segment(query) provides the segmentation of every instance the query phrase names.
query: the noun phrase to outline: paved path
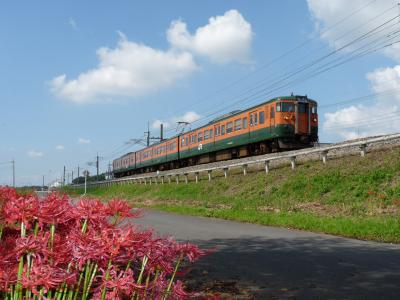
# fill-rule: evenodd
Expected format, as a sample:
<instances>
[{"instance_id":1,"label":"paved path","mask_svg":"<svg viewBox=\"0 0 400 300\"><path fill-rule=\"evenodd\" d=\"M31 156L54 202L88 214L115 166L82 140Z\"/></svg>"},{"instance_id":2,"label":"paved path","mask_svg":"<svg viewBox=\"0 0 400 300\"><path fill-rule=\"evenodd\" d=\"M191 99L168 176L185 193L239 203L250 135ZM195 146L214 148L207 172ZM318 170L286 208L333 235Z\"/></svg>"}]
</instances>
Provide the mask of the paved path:
<instances>
[{"instance_id":1,"label":"paved path","mask_svg":"<svg viewBox=\"0 0 400 300\"><path fill-rule=\"evenodd\" d=\"M155 228L160 234L170 234L177 239L196 243L203 247L217 247L218 251L198 262L191 274L199 279L218 280L234 284L240 291L240 285L250 286L255 299L400 299L400 246L396 245L367 242L299 231L206 218L185 216L148 210L137 223Z\"/></svg>"}]
</instances>

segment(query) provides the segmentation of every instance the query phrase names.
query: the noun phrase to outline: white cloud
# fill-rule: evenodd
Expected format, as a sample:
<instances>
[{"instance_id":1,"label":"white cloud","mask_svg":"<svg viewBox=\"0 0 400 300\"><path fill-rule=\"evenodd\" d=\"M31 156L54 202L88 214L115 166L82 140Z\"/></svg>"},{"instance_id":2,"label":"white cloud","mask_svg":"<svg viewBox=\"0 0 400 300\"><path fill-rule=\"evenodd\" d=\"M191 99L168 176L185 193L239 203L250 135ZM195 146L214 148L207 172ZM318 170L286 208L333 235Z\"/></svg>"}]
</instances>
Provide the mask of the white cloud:
<instances>
[{"instance_id":1,"label":"white cloud","mask_svg":"<svg viewBox=\"0 0 400 300\"><path fill-rule=\"evenodd\" d=\"M367 79L371 82L373 90L377 93L380 93L389 90L396 89L400 92L400 64L392 68L381 68L367 74ZM400 103L400 93L397 92L394 97L397 102ZM393 103L393 97L389 100Z\"/></svg>"},{"instance_id":2,"label":"white cloud","mask_svg":"<svg viewBox=\"0 0 400 300\"><path fill-rule=\"evenodd\" d=\"M336 134L343 138L350 139L363 136L376 135L398 131L400 124L398 116L400 104L400 94L381 93L395 89L400 89L400 65L392 68L378 69L366 75L374 92L380 93L371 105L354 105L331 112L325 114L325 122L322 127L326 132ZM337 49L398 15L397 0L381 0L377 1L363 0L307 0L309 9L315 22L317 30L322 40L326 41L331 47ZM398 29L398 18L387 24L388 28L380 27L378 35L360 42L357 46L366 45L379 36L387 39L395 36L387 34ZM395 60L400 61L400 45L396 44L381 50L381 53ZM395 40L388 40L381 45L389 44ZM356 46L347 48L353 51Z\"/></svg>"},{"instance_id":3,"label":"white cloud","mask_svg":"<svg viewBox=\"0 0 400 300\"><path fill-rule=\"evenodd\" d=\"M120 38L116 48L113 49L105 47L98 49L97 53L99 60L99 65L95 68L82 73L75 79L68 80L65 74L55 77L51 83L51 90L58 96L72 101L76 103L85 103L109 97L130 97L142 95L151 92L170 86L175 83L180 79L184 78L197 69L196 65L191 54L187 52L179 52L172 50L165 51L154 49L145 45L129 41L120 33Z\"/></svg>"},{"instance_id":4,"label":"white cloud","mask_svg":"<svg viewBox=\"0 0 400 300\"><path fill-rule=\"evenodd\" d=\"M253 35L251 26L237 10L230 10L221 16L211 17L208 24L202 27L199 27L193 35L188 31L186 23L179 20L172 22L170 27L167 32L167 36L168 40L173 47L177 49L186 50L202 56L208 57L212 61L218 63L226 63L233 62L248 63L250 60L251 46Z\"/></svg>"},{"instance_id":5,"label":"white cloud","mask_svg":"<svg viewBox=\"0 0 400 300\"><path fill-rule=\"evenodd\" d=\"M201 116L195 112L194 111L190 111L183 114L185 115L177 116L173 117L167 120L158 120L160 119L155 120L152 124L152 128L154 129L158 129L160 128L160 124L163 124L164 128L172 128L178 126L177 122L186 122L191 123L201 118Z\"/></svg>"},{"instance_id":6,"label":"white cloud","mask_svg":"<svg viewBox=\"0 0 400 300\"><path fill-rule=\"evenodd\" d=\"M252 27L237 10L231 10L220 16L211 17L208 24L197 29L195 34L191 35L182 21L173 21L167 32L167 37L171 47L166 50L156 49L143 44L128 40L123 34L119 32L120 38L115 48L102 47L97 50L97 54L99 61L98 66L94 68L81 73L75 78L69 79L66 74L61 74L53 78L49 83L51 91L57 96L79 104L112 99L114 97L136 97L169 87L187 77L199 68L194 59L193 54L207 57L215 63L226 63L233 62L246 63L250 62L251 45L253 36ZM72 28L79 29L74 19L70 18L69 23Z\"/></svg>"},{"instance_id":7,"label":"white cloud","mask_svg":"<svg viewBox=\"0 0 400 300\"><path fill-rule=\"evenodd\" d=\"M27 152L27 153L29 157L34 158L38 158L43 156L43 152L32 149Z\"/></svg>"},{"instance_id":8,"label":"white cloud","mask_svg":"<svg viewBox=\"0 0 400 300\"><path fill-rule=\"evenodd\" d=\"M77 31L78 29L79 31L79 28L76 21L71 17L70 17L68 21L68 23L73 29Z\"/></svg>"},{"instance_id":9,"label":"white cloud","mask_svg":"<svg viewBox=\"0 0 400 300\"><path fill-rule=\"evenodd\" d=\"M54 148L57 150L64 150L65 149L64 145L58 145Z\"/></svg>"},{"instance_id":10,"label":"white cloud","mask_svg":"<svg viewBox=\"0 0 400 300\"><path fill-rule=\"evenodd\" d=\"M91 142L91 140L89 139L79 138L78 141L79 144L90 144Z\"/></svg>"},{"instance_id":11,"label":"white cloud","mask_svg":"<svg viewBox=\"0 0 400 300\"><path fill-rule=\"evenodd\" d=\"M348 139L355 138L361 136L367 136L387 133L398 132L400 127L400 93L400 65L390 68L381 68L367 74L367 78L370 82L374 92L382 94L377 98L375 103L370 106L360 105L347 107L332 113L325 113L325 122L323 126L324 130L337 134L342 137ZM392 91L392 93L382 93L387 91Z\"/></svg>"},{"instance_id":12,"label":"white cloud","mask_svg":"<svg viewBox=\"0 0 400 300\"><path fill-rule=\"evenodd\" d=\"M364 0L307 0L309 9L315 22L318 33L320 33L322 39L329 43L332 48L337 48L344 45L355 38L365 33L382 24L392 18L398 16L398 10L397 6L380 16L380 14L397 4L398 0L380 0L376 1ZM396 44L381 51L392 58L400 60L400 45ZM388 26L397 24L397 19L388 24L387 28L379 33L379 36L383 36L390 31L396 30L396 26ZM367 39L362 43L367 43L371 41L371 39ZM383 29L381 26L377 32ZM348 18L346 17L350 14L353 14ZM348 49L353 50L350 46Z\"/></svg>"}]
</instances>

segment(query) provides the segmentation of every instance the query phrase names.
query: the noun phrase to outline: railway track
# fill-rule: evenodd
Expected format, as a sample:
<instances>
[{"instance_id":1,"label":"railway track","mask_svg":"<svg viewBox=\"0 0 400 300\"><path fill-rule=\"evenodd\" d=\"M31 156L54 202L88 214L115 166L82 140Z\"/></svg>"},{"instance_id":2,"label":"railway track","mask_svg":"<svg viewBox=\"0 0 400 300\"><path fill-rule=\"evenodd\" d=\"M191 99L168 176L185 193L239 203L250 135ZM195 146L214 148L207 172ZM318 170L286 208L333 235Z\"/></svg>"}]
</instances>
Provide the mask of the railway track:
<instances>
[{"instance_id":1,"label":"railway track","mask_svg":"<svg viewBox=\"0 0 400 300\"><path fill-rule=\"evenodd\" d=\"M249 166L263 166L263 170L267 173L273 168L289 164L294 170L297 163L313 160L321 160L325 164L331 158L353 155L358 155L365 156L369 151L400 146L400 133L388 135L369 137L326 145L317 145L312 148L254 156L238 159L217 162L170 170L134 175L122 178L96 182L87 183L88 187L110 186L117 184L130 184L134 183L141 184L161 184L174 182L178 183L182 182L187 183L191 180L198 182L200 179L200 174L207 174L208 180L212 180L212 174L216 171L222 171L225 177L228 177L229 169L240 168L243 170L243 174L246 175ZM76 184L70 186L78 188L83 187L85 184Z\"/></svg>"}]
</instances>

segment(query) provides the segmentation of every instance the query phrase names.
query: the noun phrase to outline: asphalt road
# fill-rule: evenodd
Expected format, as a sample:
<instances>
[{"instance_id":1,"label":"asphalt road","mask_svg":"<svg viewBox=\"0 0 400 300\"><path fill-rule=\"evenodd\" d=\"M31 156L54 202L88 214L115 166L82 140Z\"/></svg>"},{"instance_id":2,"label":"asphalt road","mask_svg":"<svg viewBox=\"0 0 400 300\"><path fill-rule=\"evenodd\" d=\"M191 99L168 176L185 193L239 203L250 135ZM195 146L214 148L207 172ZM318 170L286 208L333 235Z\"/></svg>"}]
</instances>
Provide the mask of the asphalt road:
<instances>
[{"instance_id":1,"label":"asphalt road","mask_svg":"<svg viewBox=\"0 0 400 300\"><path fill-rule=\"evenodd\" d=\"M199 261L189 275L197 280L214 283L214 289L231 289L233 294L237 294L237 298L276 299L400 299L400 246L396 245L367 242L321 234L234 222L208 218L184 216L147 210L143 218L135 221L145 227L150 226L161 234L171 235L179 240L193 242L205 248L216 247L217 251ZM254 296L243 296L247 293Z\"/></svg>"}]
</instances>

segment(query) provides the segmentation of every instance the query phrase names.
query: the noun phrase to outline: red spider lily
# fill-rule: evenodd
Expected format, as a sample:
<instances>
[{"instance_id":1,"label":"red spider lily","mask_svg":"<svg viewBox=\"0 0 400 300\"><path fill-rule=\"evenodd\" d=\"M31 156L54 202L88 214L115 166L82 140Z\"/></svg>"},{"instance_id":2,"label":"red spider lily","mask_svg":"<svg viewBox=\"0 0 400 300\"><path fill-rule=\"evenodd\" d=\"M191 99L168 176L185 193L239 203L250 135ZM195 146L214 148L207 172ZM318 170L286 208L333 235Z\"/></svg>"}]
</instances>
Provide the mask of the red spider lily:
<instances>
[{"instance_id":1,"label":"red spider lily","mask_svg":"<svg viewBox=\"0 0 400 300\"><path fill-rule=\"evenodd\" d=\"M106 279L106 271L102 270L103 273L102 278L102 285L99 286L99 290L105 289L110 292L108 294L114 298L111 299L122 299L126 296L132 296L133 292L137 292L145 289L145 285L135 284L135 280L133 270L129 269L125 271L119 271L114 267L109 270L108 275L108 279ZM93 298L96 299L96 297Z\"/></svg>"},{"instance_id":2,"label":"red spider lily","mask_svg":"<svg viewBox=\"0 0 400 300\"><path fill-rule=\"evenodd\" d=\"M66 196L61 196L55 193L51 193L44 200L40 202L39 209L39 220L40 224L44 223L49 224L61 224L65 223L69 221L73 218L73 214L71 214L72 208Z\"/></svg>"},{"instance_id":3,"label":"red spider lily","mask_svg":"<svg viewBox=\"0 0 400 300\"><path fill-rule=\"evenodd\" d=\"M137 210L133 213L131 206L125 201L118 199L113 199L108 202L108 203L106 207L106 212L109 216L114 218L113 223L113 224L117 224L126 218L137 218L141 216L142 215L142 211L141 210Z\"/></svg>"},{"instance_id":4,"label":"red spider lily","mask_svg":"<svg viewBox=\"0 0 400 300\"><path fill-rule=\"evenodd\" d=\"M7 224L13 225L16 223L24 223L26 228L30 228L32 224L30 222L38 218L39 210L39 199L35 196L30 195L25 197L21 196L15 198L11 198L6 201L3 208L3 212L4 218Z\"/></svg>"},{"instance_id":5,"label":"red spider lily","mask_svg":"<svg viewBox=\"0 0 400 300\"><path fill-rule=\"evenodd\" d=\"M16 189L6 186L0 186L0 202L2 202L6 201L10 199L18 198L19 196L16 190Z\"/></svg>"},{"instance_id":6,"label":"red spider lily","mask_svg":"<svg viewBox=\"0 0 400 300\"><path fill-rule=\"evenodd\" d=\"M0 223L2 233L0 237L0 299L3 295L8 299L31 299L33 294L38 299L60 299L68 293L68 297L87 299L127 299L131 298L146 299L183 299L192 296L185 291L182 282L174 280L176 275L183 275L176 266L183 260L194 261L205 253L192 244L179 244L170 238L158 238L152 230L143 230L131 223L119 226L124 219L140 216L138 211L132 212L130 206L121 200L113 199L107 206L97 199L82 199L73 206L67 197L57 194L52 194L41 200L31 195L18 195L14 189L0 187Z\"/></svg>"},{"instance_id":7,"label":"red spider lily","mask_svg":"<svg viewBox=\"0 0 400 300\"><path fill-rule=\"evenodd\" d=\"M110 257L107 251L107 247L102 240L100 233L94 230L89 228L86 233L82 233L79 228L75 228L70 234L67 238L68 247L70 247L72 256L72 262L78 264L79 269L82 269L85 264L90 261L93 262L97 262L100 266L105 266L109 260Z\"/></svg>"},{"instance_id":8,"label":"red spider lily","mask_svg":"<svg viewBox=\"0 0 400 300\"><path fill-rule=\"evenodd\" d=\"M192 295L184 290L183 282L179 280L174 284L173 289L173 294L176 298L177 299L185 299Z\"/></svg>"},{"instance_id":9,"label":"red spider lily","mask_svg":"<svg viewBox=\"0 0 400 300\"><path fill-rule=\"evenodd\" d=\"M14 251L17 260L22 256L26 254L30 254L34 258L40 262L47 256L48 252L47 246L49 238L49 234L45 233L38 236L30 235L26 237L20 237L16 239L16 243Z\"/></svg>"},{"instance_id":10,"label":"red spider lily","mask_svg":"<svg viewBox=\"0 0 400 300\"><path fill-rule=\"evenodd\" d=\"M194 245L189 243L184 243L186 244L177 244L175 245L176 249L176 251L182 255L187 257L190 262L193 262L201 257L206 255L209 251L200 250L197 246Z\"/></svg>"},{"instance_id":11,"label":"red spider lily","mask_svg":"<svg viewBox=\"0 0 400 300\"><path fill-rule=\"evenodd\" d=\"M85 198L79 201L74 208L74 215L76 219L82 221L87 220L87 222L93 226L102 227L107 226L107 216L106 207L100 200L96 199Z\"/></svg>"},{"instance_id":12,"label":"red spider lily","mask_svg":"<svg viewBox=\"0 0 400 300\"><path fill-rule=\"evenodd\" d=\"M43 287L47 289L58 288L64 283L70 286L75 285L77 277L75 273L68 273L65 269L52 267L46 264L34 264L30 270L29 277L26 271L23 274L21 282L24 288L34 290L38 287Z\"/></svg>"}]
</instances>

